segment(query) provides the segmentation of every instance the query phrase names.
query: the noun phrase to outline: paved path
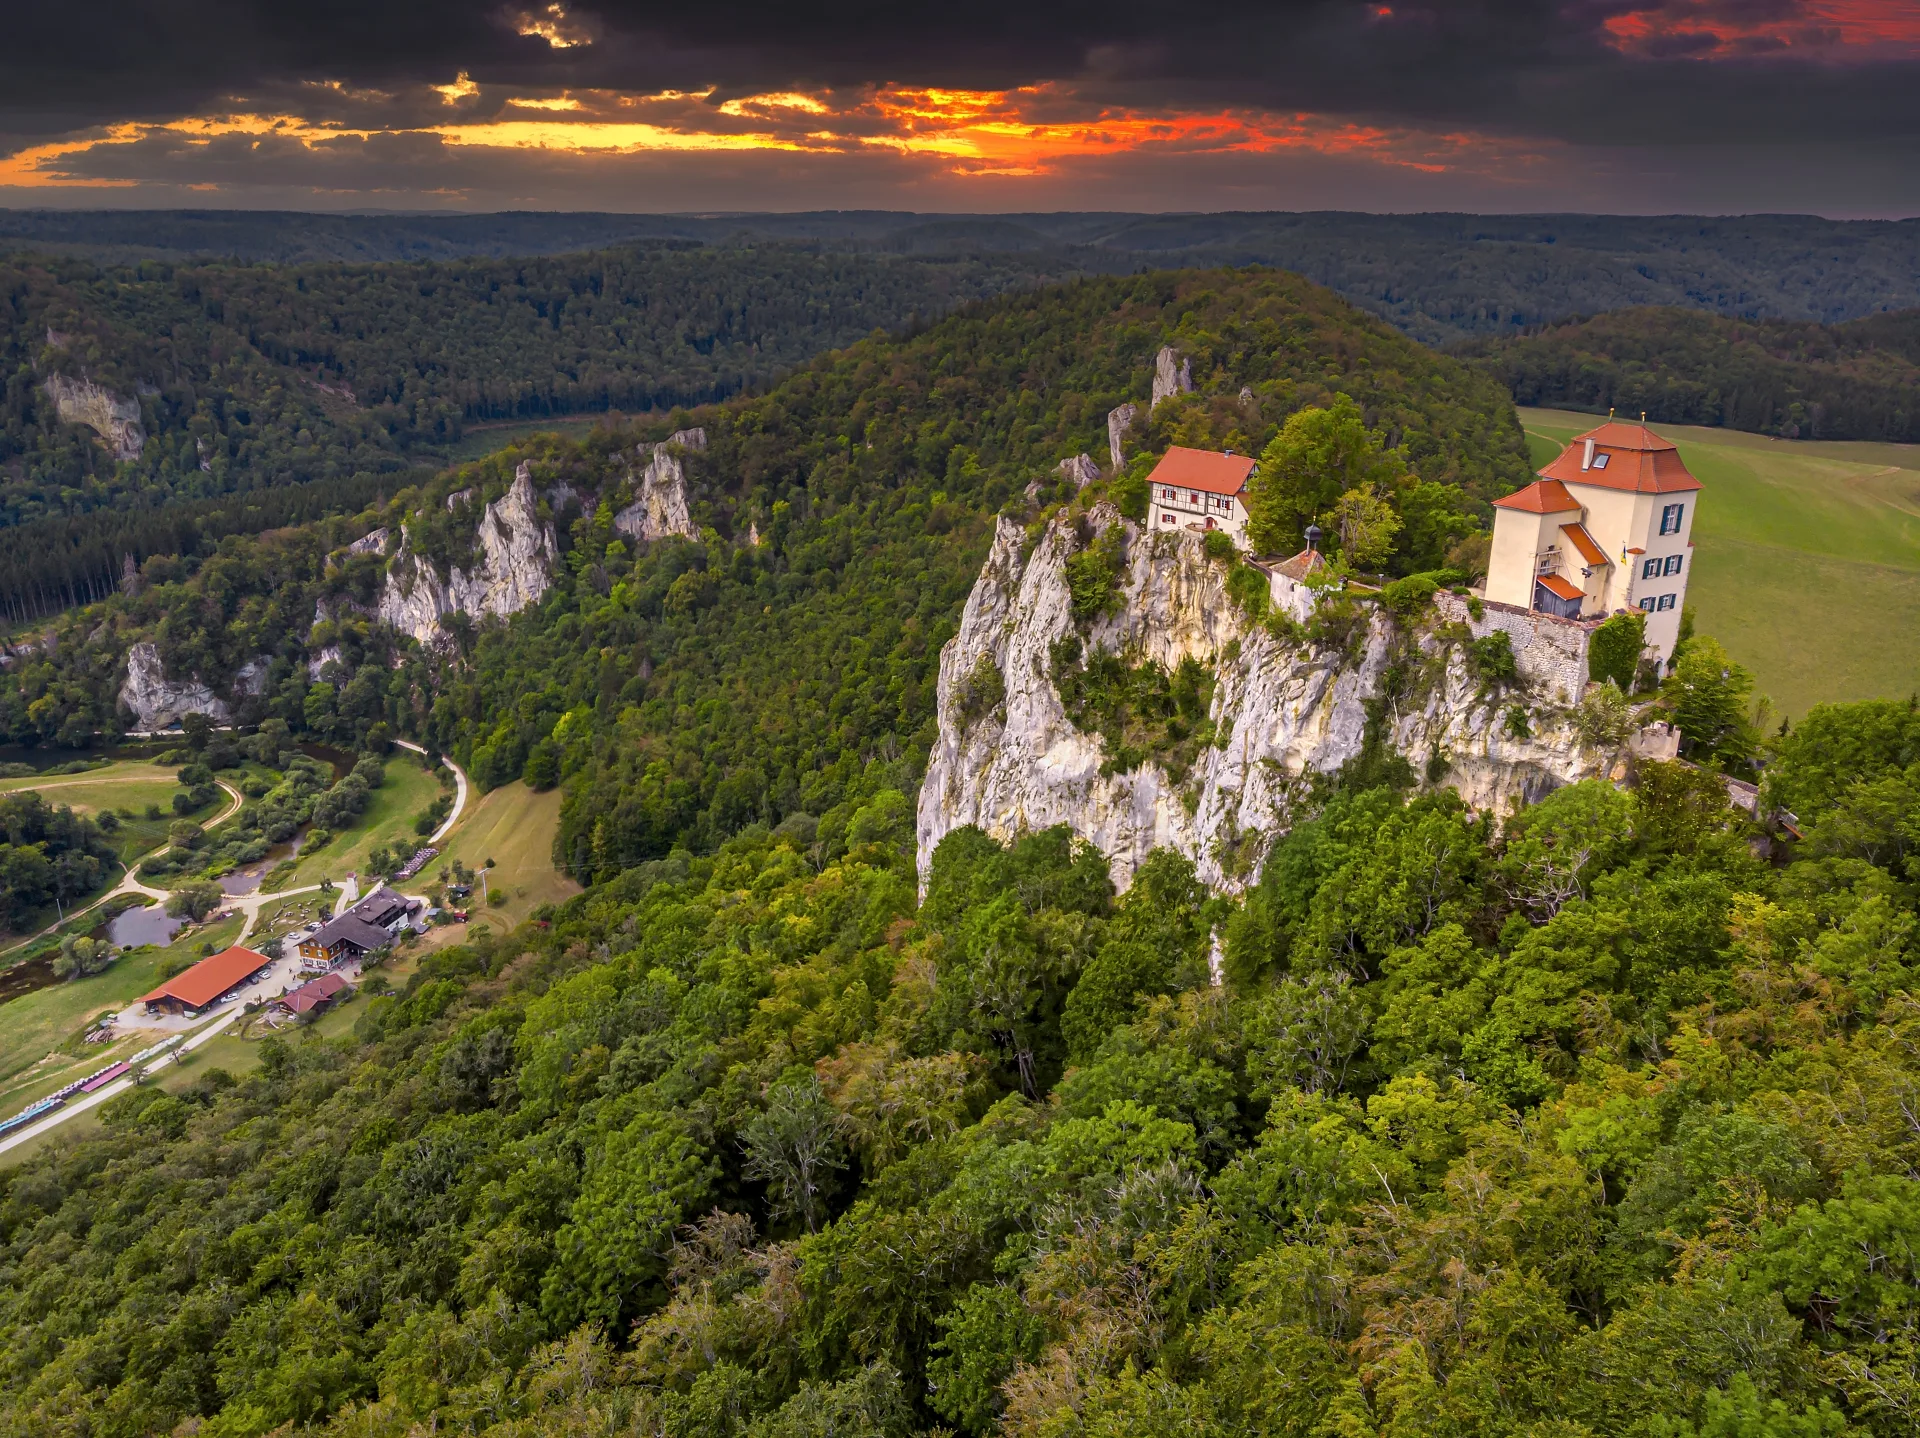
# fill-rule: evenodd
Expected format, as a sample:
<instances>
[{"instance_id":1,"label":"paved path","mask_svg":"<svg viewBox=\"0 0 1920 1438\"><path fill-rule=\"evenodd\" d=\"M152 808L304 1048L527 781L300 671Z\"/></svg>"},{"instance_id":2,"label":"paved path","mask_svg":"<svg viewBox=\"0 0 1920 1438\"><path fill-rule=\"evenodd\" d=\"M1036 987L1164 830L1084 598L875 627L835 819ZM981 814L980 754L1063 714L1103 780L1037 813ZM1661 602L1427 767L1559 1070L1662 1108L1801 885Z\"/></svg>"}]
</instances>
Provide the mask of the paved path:
<instances>
[{"instance_id":1,"label":"paved path","mask_svg":"<svg viewBox=\"0 0 1920 1438\"><path fill-rule=\"evenodd\" d=\"M441 755L438 760L454 774L456 786L455 802L447 818L426 841L428 845L437 847L458 821L465 807L469 793L469 783L467 775L449 756ZM424 756L428 752L422 745L409 741L397 739L393 741L397 746Z\"/></svg>"},{"instance_id":2,"label":"paved path","mask_svg":"<svg viewBox=\"0 0 1920 1438\"><path fill-rule=\"evenodd\" d=\"M132 1078L122 1078L91 1094L76 1096L43 1120L0 1139L0 1154L48 1132L79 1113L85 1112L131 1089L134 1085ZM191 1036L173 1052L182 1053L200 1047L241 1017L243 1004L236 1002ZM147 1067L151 1068L167 1061L164 1057Z\"/></svg>"}]
</instances>

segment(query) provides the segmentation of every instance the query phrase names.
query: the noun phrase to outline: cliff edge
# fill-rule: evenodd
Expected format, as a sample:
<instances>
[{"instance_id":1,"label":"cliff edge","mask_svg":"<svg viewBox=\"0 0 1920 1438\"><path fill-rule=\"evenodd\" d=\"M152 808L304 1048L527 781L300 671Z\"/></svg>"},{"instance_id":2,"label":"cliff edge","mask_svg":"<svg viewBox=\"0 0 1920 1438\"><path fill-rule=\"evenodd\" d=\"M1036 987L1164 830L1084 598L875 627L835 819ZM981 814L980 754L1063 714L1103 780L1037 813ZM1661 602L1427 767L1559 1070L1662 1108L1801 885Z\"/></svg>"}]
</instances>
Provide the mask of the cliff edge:
<instances>
[{"instance_id":1,"label":"cliff edge","mask_svg":"<svg viewBox=\"0 0 1920 1438\"><path fill-rule=\"evenodd\" d=\"M1237 893L1256 879L1271 838L1285 832L1314 775L1332 775L1367 752L1399 754L1418 782L1453 788L1474 809L1500 811L1566 784L1607 773L1614 755L1582 747L1573 720L1585 659L1575 683L1550 688L1523 672L1512 682L1488 684L1470 657L1474 629L1435 605L1405 624L1371 600L1343 600L1339 622L1257 622L1227 589L1233 559L1210 557L1199 534L1145 534L1103 502L1082 517L1056 516L1029 550L1027 532L1005 517L940 664L937 736L918 802L918 864L923 885L939 840L955 828L975 824L1001 840L1063 823L1106 853L1120 888L1155 847L1171 847L1191 858L1210 887ZM1144 752L1089 718L1101 708L1086 699L1092 674L1113 693L1155 691L1189 659L1184 682L1207 702L1183 743ZM1069 583L1069 562L1096 549L1113 558L1115 586L1101 614L1087 618L1085 566ZM1072 714L1062 684L1077 696Z\"/></svg>"}]
</instances>

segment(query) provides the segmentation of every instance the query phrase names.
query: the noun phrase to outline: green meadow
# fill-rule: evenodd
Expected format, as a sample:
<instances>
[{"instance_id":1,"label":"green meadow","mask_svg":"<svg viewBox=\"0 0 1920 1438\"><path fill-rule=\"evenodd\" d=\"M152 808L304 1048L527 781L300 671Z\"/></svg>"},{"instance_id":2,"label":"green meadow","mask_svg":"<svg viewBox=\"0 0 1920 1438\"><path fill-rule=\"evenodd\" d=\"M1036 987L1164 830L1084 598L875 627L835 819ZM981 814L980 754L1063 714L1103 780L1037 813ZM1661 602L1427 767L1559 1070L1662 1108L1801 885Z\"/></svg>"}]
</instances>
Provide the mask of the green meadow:
<instances>
[{"instance_id":1,"label":"green meadow","mask_svg":"<svg viewBox=\"0 0 1920 1438\"><path fill-rule=\"evenodd\" d=\"M1695 561L1687 597L1699 631L1716 636L1755 675L1757 686L1786 717L1798 718L1816 703L1907 696L1920 689L1920 446L1851 442L1788 441L1735 431L1677 425L1653 425L1654 431L1673 441L1703 487L1694 526ZM1572 412L1523 408L1519 411L1536 463L1545 464L1575 435L1595 426L1597 417Z\"/></svg>"}]
</instances>

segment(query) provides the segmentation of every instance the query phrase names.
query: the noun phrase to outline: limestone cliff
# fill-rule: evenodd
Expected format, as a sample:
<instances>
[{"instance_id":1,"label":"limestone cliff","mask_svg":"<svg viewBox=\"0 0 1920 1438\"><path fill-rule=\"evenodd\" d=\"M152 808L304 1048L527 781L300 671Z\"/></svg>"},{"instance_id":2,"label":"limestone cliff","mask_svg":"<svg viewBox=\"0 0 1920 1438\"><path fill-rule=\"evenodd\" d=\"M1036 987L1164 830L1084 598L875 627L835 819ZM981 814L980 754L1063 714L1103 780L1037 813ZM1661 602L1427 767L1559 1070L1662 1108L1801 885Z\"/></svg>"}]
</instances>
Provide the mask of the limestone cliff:
<instances>
[{"instance_id":1,"label":"limestone cliff","mask_svg":"<svg viewBox=\"0 0 1920 1438\"><path fill-rule=\"evenodd\" d=\"M118 695L121 706L133 714L132 730L150 731L174 727L189 713L201 713L220 725L233 721L232 705L265 693L270 659L260 655L246 662L236 673L229 695L225 699L197 676L169 680L156 645L143 640L131 646L127 658L127 671Z\"/></svg>"},{"instance_id":2,"label":"limestone cliff","mask_svg":"<svg viewBox=\"0 0 1920 1438\"><path fill-rule=\"evenodd\" d=\"M1103 503L1087 516L1096 532L1123 525L1126 541L1118 607L1084 631L1084 644L1172 667L1190 655L1210 667L1216 680L1210 716L1221 739L1203 751L1179 785L1153 760L1125 773L1105 773L1104 740L1073 725L1052 674L1051 645L1075 629L1065 564L1083 545L1068 517L1056 518L1028 556L1022 527L1003 518L956 635L942 651L938 691L939 729L918 803L918 856L923 882L936 844L953 828L973 823L1002 839L1063 823L1105 851L1122 888L1152 849L1171 846L1194 860L1204 881L1223 891L1239 891L1255 878L1267 841L1288 828L1304 774L1333 772L1360 754L1369 732L1408 760L1417 775L1433 774L1477 809L1499 809L1573 781L1606 773L1610 756L1581 749L1568 711L1537 695L1529 702L1531 737L1517 737L1507 713L1528 694L1489 695L1469 672L1464 653L1434 619L1408 633L1369 603L1344 646L1287 640L1252 622L1226 592L1226 565L1207 556L1197 534L1145 535ZM998 670L1003 698L986 713L977 698L988 663Z\"/></svg>"},{"instance_id":3,"label":"limestone cliff","mask_svg":"<svg viewBox=\"0 0 1920 1438\"><path fill-rule=\"evenodd\" d=\"M1190 358L1177 361L1175 351L1169 346L1163 346L1156 356L1155 373L1149 406L1149 414L1164 400L1178 394L1190 393L1193 387Z\"/></svg>"},{"instance_id":4,"label":"limestone cliff","mask_svg":"<svg viewBox=\"0 0 1920 1438\"><path fill-rule=\"evenodd\" d=\"M548 589L559 552L551 525L541 522L528 466L522 463L507 494L485 508L476 531L479 560L470 571L455 566L443 581L431 564L404 546L390 566L375 616L426 645L444 638L443 619L454 613L505 618L537 602Z\"/></svg>"},{"instance_id":5,"label":"limestone cliff","mask_svg":"<svg viewBox=\"0 0 1920 1438\"><path fill-rule=\"evenodd\" d=\"M45 388L62 422L83 424L93 429L112 452L117 461L137 460L142 453L145 439L138 399L123 398L85 378L74 380L55 374L46 381Z\"/></svg>"},{"instance_id":6,"label":"limestone cliff","mask_svg":"<svg viewBox=\"0 0 1920 1438\"><path fill-rule=\"evenodd\" d=\"M691 519L681 454L687 451L703 451L707 445L704 429L696 428L673 433L666 442L651 447L647 467L640 476L636 500L613 518L616 531L647 541L674 535L697 540L699 534Z\"/></svg>"}]
</instances>

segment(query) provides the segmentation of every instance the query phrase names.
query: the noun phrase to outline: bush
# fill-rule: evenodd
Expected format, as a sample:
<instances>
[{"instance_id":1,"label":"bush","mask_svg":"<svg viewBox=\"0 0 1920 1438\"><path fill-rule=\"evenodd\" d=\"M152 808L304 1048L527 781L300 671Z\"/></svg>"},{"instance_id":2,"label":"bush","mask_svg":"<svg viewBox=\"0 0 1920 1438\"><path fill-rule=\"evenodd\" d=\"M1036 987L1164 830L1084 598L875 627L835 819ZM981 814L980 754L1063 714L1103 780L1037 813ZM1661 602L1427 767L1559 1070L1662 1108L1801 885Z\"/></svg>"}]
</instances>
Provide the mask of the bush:
<instances>
[{"instance_id":1,"label":"bush","mask_svg":"<svg viewBox=\"0 0 1920 1438\"><path fill-rule=\"evenodd\" d=\"M165 904L165 912L172 917L184 917L198 923L219 908L226 895L217 883L203 880L187 883L170 895Z\"/></svg>"},{"instance_id":2,"label":"bush","mask_svg":"<svg viewBox=\"0 0 1920 1438\"><path fill-rule=\"evenodd\" d=\"M1496 630L1478 639L1470 641L1465 648L1469 667L1481 684L1491 686L1515 684L1518 679L1517 663L1512 650L1510 637L1506 632Z\"/></svg>"},{"instance_id":3,"label":"bush","mask_svg":"<svg viewBox=\"0 0 1920 1438\"><path fill-rule=\"evenodd\" d=\"M1004 700L1006 691L1005 681L1001 670L990 654L982 654L972 670L961 682L956 698L956 717L962 731L967 729L997 709Z\"/></svg>"},{"instance_id":4,"label":"bush","mask_svg":"<svg viewBox=\"0 0 1920 1438\"><path fill-rule=\"evenodd\" d=\"M1610 680L1624 694L1632 692L1645 642L1645 615L1637 610L1613 615L1593 633L1589 648L1589 675L1596 681Z\"/></svg>"},{"instance_id":5,"label":"bush","mask_svg":"<svg viewBox=\"0 0 1920 1438\"><path fill-rule=\"evenodd\" d=\"M1209 558L1219 561L1234 561L1237 551L1231 536L1224 531L1218 530L1206 531L1203 542L1205 552Z\"/></svg>"},{"instance_id":6,"label":"bush","mask_svg":"<svg viewBox=\"0 0 1920 1438\"><path fill-rule=\"evenodd\" d=\"M1415 574L1389 583L1381 590L1380 601L1402 621L1408 621L1429 605L1441 586L1433 574Z\"/></svg>"},{"instance_id":7,"label":"bush","mask_svg":"<svg viewBox=\"0 0 1920 1438\"><path fill-rule=\"evenodd\" d=\"M1084 626L1115 608L1119 598L1119 582L1123 560L1124 533L1114 525L1098 537L1091 545L1067 559L1064 568L1064 578L1072 598L1072 612L1076 623Z\"/></svg>"},{"instance_id":8,"label":"bush","mask_svg":"<svg viewBox=\"0 0 1920 1438\"><path fill-rule=\"evenodd\" d=\"M1576 728L1585 744L1598 748L1611 747L1624 741L1633 728L1630 707L1622 691L1611 682L1596 683L1584 697L1575 715Z\"/></svg>"},{"instance_id":9,"label":"bush","mask_svg":"<svg viewBox=\"0 0 1920 1438\"><path fill-rule=\"evenodd\" d=\"M1237 562L1227 575L1226 586L1229 595L1252 622L1258 623L1266 617L1271 604L1271 589L1267 574L1249 564Z\"/></svg>"}]
</instances>

